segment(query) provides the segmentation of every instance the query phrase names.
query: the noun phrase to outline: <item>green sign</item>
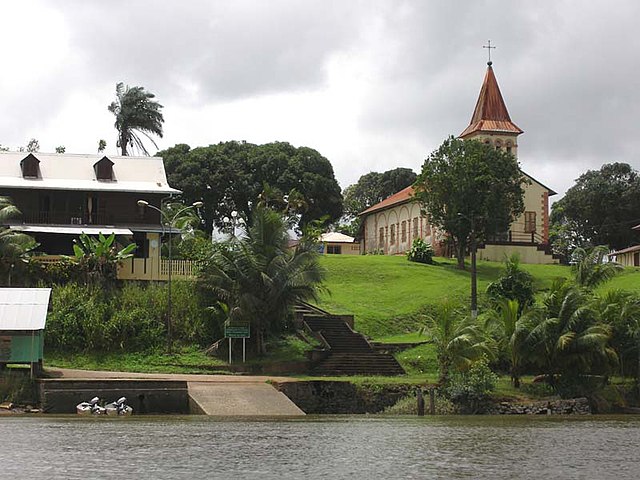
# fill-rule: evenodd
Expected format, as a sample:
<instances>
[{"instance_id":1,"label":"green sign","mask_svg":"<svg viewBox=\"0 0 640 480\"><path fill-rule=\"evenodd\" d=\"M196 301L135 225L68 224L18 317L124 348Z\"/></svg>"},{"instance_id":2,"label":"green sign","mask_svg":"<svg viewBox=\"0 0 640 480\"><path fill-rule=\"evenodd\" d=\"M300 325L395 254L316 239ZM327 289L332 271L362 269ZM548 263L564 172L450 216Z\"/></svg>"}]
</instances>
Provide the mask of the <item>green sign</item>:
<instances>
[{"instance_id":1,"label":"green sign","mask_svg":"<svg viewBox=\"0 0 640 480\"><path fill-rule=\"evenodd\" d=\"M250 338L250 327L247 325L225 325L224 329L225 337L228 338Z\"/></svg>"}]
</instances>

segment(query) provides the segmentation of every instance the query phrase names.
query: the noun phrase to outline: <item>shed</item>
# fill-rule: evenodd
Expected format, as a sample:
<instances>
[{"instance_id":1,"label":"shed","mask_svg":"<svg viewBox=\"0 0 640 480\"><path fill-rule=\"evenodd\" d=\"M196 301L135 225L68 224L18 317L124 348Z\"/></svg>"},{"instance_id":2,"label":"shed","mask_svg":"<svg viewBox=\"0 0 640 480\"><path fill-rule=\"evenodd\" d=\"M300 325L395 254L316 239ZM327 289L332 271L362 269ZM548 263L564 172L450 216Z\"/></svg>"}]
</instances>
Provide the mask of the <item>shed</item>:
<instances>
[{"instance_id":1,"label":"shed","mask_svg":"<svg viewBox=\"0 0 640 480\"><path fill-rule=\"evenodd\" d=\"M4 368L8 364L30 364L33 373L39 373L42 368L44 332L51 291L51 288L0 288L0 368Z\"/></svg>"}]
</instances>

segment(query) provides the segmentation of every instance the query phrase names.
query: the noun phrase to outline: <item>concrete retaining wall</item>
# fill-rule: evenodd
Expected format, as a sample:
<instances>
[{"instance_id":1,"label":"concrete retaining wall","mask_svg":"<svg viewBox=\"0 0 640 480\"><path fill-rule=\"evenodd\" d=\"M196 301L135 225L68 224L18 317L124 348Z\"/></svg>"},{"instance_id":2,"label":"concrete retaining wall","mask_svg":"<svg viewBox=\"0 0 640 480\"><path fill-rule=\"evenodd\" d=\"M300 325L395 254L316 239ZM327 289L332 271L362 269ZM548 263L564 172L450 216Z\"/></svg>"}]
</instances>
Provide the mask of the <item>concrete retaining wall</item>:
<instances>
[{"instance_id":1,"label":"concrete retaining wall","mask_svg":"<svg viewBox=\"0 0 640 480\"><path fill-rule=\"evenodd\" d=\"M122 396L127 397L127 403L133 407L135 414L191 414L187 382L183 381L141 380L136 379L120 380L103 379L99 380L54 380L44 379L39 381L39 391L42 410L46 413L71 414L76 412L76 405L83 401L87 401L96 396L107 403L115 400Z\"/></svg>"}]
</instances>

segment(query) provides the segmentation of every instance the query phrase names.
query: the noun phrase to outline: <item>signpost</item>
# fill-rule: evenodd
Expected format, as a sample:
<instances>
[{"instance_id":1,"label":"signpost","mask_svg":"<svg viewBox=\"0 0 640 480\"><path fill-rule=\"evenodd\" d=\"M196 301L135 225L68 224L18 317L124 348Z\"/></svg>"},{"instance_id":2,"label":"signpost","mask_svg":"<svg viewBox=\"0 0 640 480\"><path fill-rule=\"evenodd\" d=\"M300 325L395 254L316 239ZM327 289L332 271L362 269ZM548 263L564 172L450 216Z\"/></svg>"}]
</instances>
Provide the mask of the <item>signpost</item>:
<instances>
[{"instance_id":1,"label":"signpost","mask_svg":"<svg viewBox=\"0 0 640 480\"><path fill-rule=\"evenodd\" d=\"M225 337L229 339L229 364L233 363L232 362L232 338L242 338L243 342L243 363L245 363L246 357L246 338L250 338L250 325L247 324L243 325L229 325L225 324L224 331Z\"/></svg>"}]
</instances>

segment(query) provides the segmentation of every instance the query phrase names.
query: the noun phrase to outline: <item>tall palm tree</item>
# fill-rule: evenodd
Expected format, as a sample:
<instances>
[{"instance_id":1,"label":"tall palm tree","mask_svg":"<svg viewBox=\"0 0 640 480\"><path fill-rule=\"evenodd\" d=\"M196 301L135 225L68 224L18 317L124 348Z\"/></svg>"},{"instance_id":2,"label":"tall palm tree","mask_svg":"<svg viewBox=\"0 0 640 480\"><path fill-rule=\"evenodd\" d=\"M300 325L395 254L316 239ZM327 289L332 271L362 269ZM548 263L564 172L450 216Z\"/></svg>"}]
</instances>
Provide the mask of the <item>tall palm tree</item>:
<instances>
[{"instance_id":1,"label":"tall palm tree","mask_svg":"<svg viewBox=\"0 0 640 480\"><path fill-rule=\"evenodd\" d=\"M448 382L451 369L464 370L470 367L472 363L483 355L492 356L494 350L489 338L485 335L483 330L469 317L464 316L457 308L457 304L448 300L439 305L435 314L427 318L427 325L422 329L422 333L426 334L434 345L439 366L439 384L444 385Z\"/></svg>"},{"instance_id":2,"label":"tall palm tree","mask_svg":"<svg viewBox=\"0 0 640 480\"><path fill-rule=\"evenodd\" d=\"M115 115L116 120L114 125L118 132L118 139L116 145L121 148L122 155L126 157L129 153L128 147L136 148L145 155L150 155L137 133L141 133L149 139L157 149L157 145L150 135L156 135L162 138L164 118L160 110L164 107L154 100L155 95L138 86L132 87L126 86L121 82L116 85L116 100L108 106L108 110Z\"/></svg>"},{"instance_id":3,"label":"tall palm tree","mask_svg":"<svg viewBox=\"0 0 640 480\"><path fill-rule=\"evenodd\" d=\"M252 328L251 336L257 354L266 353L265 341L268 336L282 332L295 304L302 300L315 299L320 288L324 273L319 265L316 252L303 248L289 251L286 222L282 215L266 207L256 207L252 224L248 229L246 237L233 239L226 249L218 250L202 269L201 275L204 285L214 294L214 299L222 304L228 322L250 324Z\"/></svg>"}]
</instances>

